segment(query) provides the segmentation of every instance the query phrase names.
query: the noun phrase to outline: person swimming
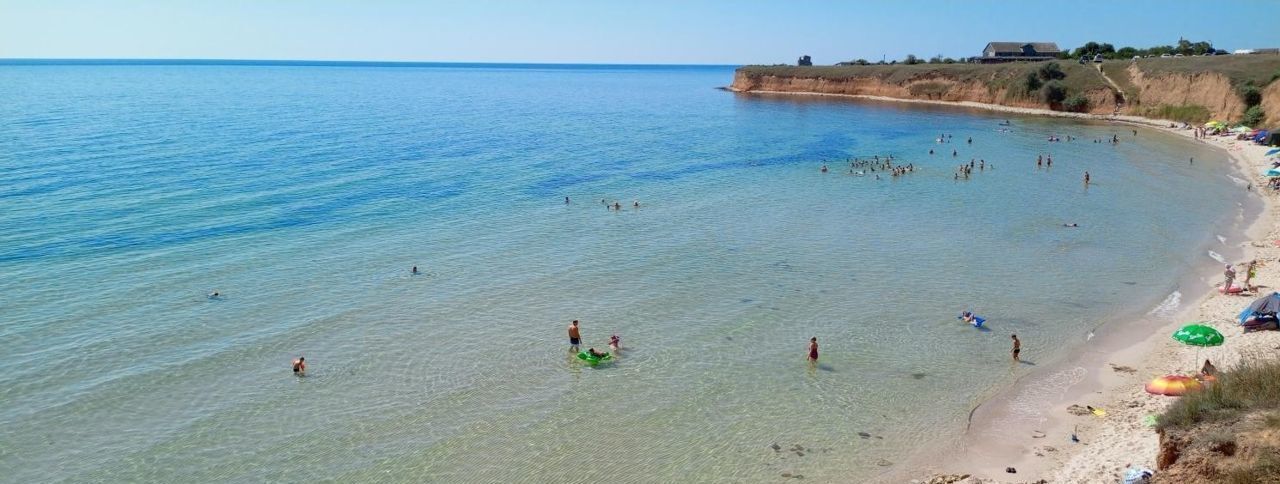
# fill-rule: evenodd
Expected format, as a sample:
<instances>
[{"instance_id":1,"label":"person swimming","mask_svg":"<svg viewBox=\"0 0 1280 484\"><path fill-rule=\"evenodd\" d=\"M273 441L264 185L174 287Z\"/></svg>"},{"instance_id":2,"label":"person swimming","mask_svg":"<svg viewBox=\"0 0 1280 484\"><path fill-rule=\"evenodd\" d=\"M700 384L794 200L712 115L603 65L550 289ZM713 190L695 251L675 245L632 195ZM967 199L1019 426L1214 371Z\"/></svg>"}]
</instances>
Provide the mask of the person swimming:
<instances>
[{"instance_id":1,"label":"person swimming","mask_svg":"<svg viewBox=\"0 0 1280 484\"><path fill-rule=\"evenodd\" d=\"M305 358L301 356L296 360L295 359L292 365L292 370L295 375L302 376L305 374L306 369Z\"/></svg>"},{"instance_id":2,"label":"person swimming","mask_svg":"<svg viewBox=\"0 0 1280 484\"><path fill-rule=\"evenodd\" d=\"M221 297L220 292L219 292L215 290L215 291L211 293L206 296L210 299L217 299Z\"/></svg>"},{"instance_id":3,"label":"person swimming","mask_svg":"<svg viewBox=\"0 0 1280 484\"><path fill-rule=\"evenodd\" d=\"M620 344L620 339L616 334L611 336L608 345L613 351L618 351Z\"/></svg>"},{"instance_id":4,"label":"person swimming","mask_svg":"<svg viewBox=\"0 0 1280 484\"><path fill-rule=\"evenodd\" d=\"M976 316L972 312L968 311L961 312L961 319L965 322L970 324L974 324Z\"/></svg>"},{"instance_id":5,"label":"person swimming","mask_svg":"<svg viewBox=\"0 0 1280 484\"><path fill-rule=\"evenodd\" d=\"M411 268L411 274L413 275L417 275L421 273L416 265Z\"/></svg>"},{"instance_id":6,"label":"person swimming","mask_svg":"<svg viewBox=\"0 0 1280 484\"><path fill-rule=\"evenodd\" d=\"M1078 227L1078 224L1076 223L1065 223L1064 222L1063 227L1075 228Z\"/></svg>"}]
</instances>

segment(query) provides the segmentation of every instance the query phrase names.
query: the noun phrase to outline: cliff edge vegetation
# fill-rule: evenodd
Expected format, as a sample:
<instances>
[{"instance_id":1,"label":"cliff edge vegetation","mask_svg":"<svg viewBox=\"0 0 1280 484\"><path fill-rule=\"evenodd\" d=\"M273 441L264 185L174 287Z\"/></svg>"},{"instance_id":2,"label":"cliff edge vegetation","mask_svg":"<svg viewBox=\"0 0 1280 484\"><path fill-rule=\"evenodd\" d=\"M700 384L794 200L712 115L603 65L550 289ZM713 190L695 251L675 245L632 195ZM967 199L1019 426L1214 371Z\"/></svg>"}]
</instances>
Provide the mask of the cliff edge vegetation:
<instances>
[{"instance_id":1,"label":"cliff edge vegetation","mask_svg":"<svg viewBox=\"0 0 1280 484\"><path fill-rule=\"evenodd\" d=\"M738 69L730 89L741 92L764 91L881 96L895 98L946 101L967 101L1020 107L1057 109L1067 111L1109 113L1114 110L1117 94L1095 68L1070 62L1041 62L1036 63L978 64L911 64L820 66L746 66Z\"/></svg>"},{"instance_id":2,"label":"cliff edge vegetation","mask_svg":"<svg viewBox=\"0 0 1280 484\"><path fill-rule=\"evenodd\" d=\"M892 98L979 103L1102 114L1125 114L1198 123L1214 119L1229 122L1243 122L1251 126L1274 125L1280 118L1280 55L1226 55L1197 57L1149 58L1083 64L1073 61L991 64L904 64L820 66L747 66L737 69L730 89L742 92L784 92L880 96Z\"/></svg>"}]
</instances>

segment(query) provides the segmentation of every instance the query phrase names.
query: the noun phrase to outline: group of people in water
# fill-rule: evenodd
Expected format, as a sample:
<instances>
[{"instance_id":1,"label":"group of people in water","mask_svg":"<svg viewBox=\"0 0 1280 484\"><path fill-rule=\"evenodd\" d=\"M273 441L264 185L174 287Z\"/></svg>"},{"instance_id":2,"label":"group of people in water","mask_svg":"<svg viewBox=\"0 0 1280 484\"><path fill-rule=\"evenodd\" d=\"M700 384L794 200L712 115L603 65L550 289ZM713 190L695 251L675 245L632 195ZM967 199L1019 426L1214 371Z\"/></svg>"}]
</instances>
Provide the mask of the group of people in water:
<instances>
[{"instance_id":1,"label":"group of people in water","mask_svg":"<svg viewBox=\"0 0 1280 484\"><path fill-rule=\"evenodd\" d=\"M970 163L959 165L953 175L953 180L965 179L969 179L972 174L975 167L980 171L985 171L987 165L984 159L977 160L971 159Z\"/></svg>"},{"instance_id":2,"label":"group of people in water","mask_svg":"<svg viewBox=\"0 0 1280 484\"><path fill-rule=\"evenodd\" d=\"M568 335L570 343L570 353L579 353L582 340L579 320L572 320L568 327ZM609 339L608 346L612 352L617 353L620 349L620 337L614 333ZM609 352L602 352L597 350L593 347L588 347L587 354L594 358L601 358L609 355Z\"/></svg>"},{"instance_id":3,"label":"group of people in water","mask_svg":"<svg viewBox=\"0 0 1280 484\"><path fill-rule=\"evenodd\" d=\"M890 154L883 158L878 155L873 155L868 158L852 157L846 158L845 162L849 163L849 168L847 174L855 176L863 176L872 175L877 180L882 179L876 170L883 172L894 178L902 176L915 171L914 164L894 165L894 157ZM819 170L823 173L828 173L830 170L825 160Z\"/></svg>"}]
</instances>

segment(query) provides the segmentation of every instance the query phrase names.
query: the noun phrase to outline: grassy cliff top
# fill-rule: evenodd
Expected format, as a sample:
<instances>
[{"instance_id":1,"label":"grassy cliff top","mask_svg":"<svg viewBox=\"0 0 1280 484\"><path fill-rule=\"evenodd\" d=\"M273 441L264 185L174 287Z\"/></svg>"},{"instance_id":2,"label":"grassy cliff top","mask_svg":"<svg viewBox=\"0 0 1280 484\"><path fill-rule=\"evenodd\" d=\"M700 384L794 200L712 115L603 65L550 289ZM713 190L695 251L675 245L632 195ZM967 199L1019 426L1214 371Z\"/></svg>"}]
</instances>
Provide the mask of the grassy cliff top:
<instances>
[{"instance_id":1,"label":"grassy cliff top","mask_svg":"<svg viewBox=\"0 0 1280 484\"><path fill-rule=\"evenodd\" d=\"M976 81L992 87L1018 81L1046 64L1042 62L1016 62L1000 64L907 64L852 66L745 66L738 69L740 73L751 75L838 80L858 78L875 78L888 83L901 84L911 80L933 77L943 77L960 82ZM1067 77L1062 81L1071 92L1078 92L1110 88L1106 82L1092 65L1081 65L1074 61L1059 61L1058 64Z\"/></svg>"},{"instance_id":2,"label":"grassy cliff top","mask_svg":"<svg viewBox=\"0 0 1280 484\"><path fill-rule=\"evenodd\" d=\"M1132 62L1136 62L1140 70L1150 75L1173 74L1220 73L1229 78L1233 84L1251 80L1256 86L1264 86L1280 75L1280 55L1270 54L1252 54L1250 55L1235 55L1138 59L1134 61L1107 61L1126 67ZM1108 69L1109 74L1113 71Z\"/></svg>"}]
</instances>

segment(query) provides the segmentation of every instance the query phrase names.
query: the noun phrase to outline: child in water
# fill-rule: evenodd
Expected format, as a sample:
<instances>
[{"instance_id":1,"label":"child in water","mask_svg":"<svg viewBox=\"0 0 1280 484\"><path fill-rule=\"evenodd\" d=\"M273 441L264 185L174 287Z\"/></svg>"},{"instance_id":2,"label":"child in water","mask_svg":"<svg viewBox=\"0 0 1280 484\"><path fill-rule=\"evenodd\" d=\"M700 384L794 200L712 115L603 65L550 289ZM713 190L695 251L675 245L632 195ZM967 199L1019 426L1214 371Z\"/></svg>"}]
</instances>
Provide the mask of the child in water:
<instances>
[{"instance_id":1,"label":"child in water","mask_svg":"<svg viewBox=\"0 0 1280 484\"><path fill-rule=\"evenodd\" d=\"M616 334L611 336L609 342L608 346L614 351L618 351L620 344L620 338Z\"/></svg>"},{"instance_id":2,"label":"child in water","mask_svg":"<svg viewBox=\"0 0 1280 484\"><path fill-rule=\"evenodd\" d=\"M602 353L597 351L593 348L589 348L588 350L588 354L593 357L596 358L601 358L607 355L607 353Z\"/></svg>"}]
</instances>

